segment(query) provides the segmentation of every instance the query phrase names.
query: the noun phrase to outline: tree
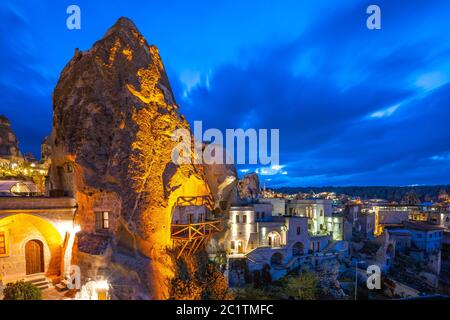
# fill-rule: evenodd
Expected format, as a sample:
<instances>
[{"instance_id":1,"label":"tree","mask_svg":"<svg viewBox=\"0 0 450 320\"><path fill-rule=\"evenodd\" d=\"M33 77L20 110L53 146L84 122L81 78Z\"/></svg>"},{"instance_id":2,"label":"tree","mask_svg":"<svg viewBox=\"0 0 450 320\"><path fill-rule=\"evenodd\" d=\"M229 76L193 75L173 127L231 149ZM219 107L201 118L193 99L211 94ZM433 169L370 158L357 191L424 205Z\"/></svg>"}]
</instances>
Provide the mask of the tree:
<instances>
[{"instance_id":1,"label":"tree","mask_svg":"<svg viewBox=\"0 0 450 320\"><path fill-rule=\"evenodd\" d=\"M234 296L229 290L227 281L223 274L220 271L218 266L214 264L209 264L207 267L207 273L205 278L205 282L203 284L203 299L216 300L233 300Z\"/></svg>"},{"instance_id":2,"label":"tree","mask_svg":"<svg viewBox=\"0 0 450 320\"><path fill-rule=\"evenodd\" d=\"M7 285L3 292L4 296L4 300L42 300L42 293L40 289L33 284L22 281L17 281L19 282L11 283L7 284Z\"/></svg>"},{"instance_id":3,"label":"tree","mask_svg":"<svg viewBox=\"0 0 450 320\"><path fill-rule=\"evenodd\" d=\"M303 272L298 276L291 276L286 278L286 294L290 297L301 300L315 300L317 296L317 284L318 282L316 277L313 273L309 272Z\"/></svg>"}]
</instances>

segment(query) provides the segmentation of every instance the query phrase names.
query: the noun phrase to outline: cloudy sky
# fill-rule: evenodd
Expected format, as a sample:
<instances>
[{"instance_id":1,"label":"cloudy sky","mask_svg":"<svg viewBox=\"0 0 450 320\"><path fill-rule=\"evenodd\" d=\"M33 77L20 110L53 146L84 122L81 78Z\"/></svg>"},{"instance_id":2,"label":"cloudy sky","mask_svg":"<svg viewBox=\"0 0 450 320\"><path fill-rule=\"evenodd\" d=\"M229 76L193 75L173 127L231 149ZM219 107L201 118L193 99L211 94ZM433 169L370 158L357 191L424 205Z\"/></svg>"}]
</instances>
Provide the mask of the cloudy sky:
<instances>
[{"instance_id":1,"label":"cloudy sky","mask_svg":"<svg viewBox=\"0 0 450 320\"><path fill-rule=\"evenodd\" d=\"M241 172L257 170L269 186L384 185L449 184L450 178L450 1L406 1L302 1L296 0L274 1L251 0L243 1L158 1L2 0L0 6L0 112L9 117L20 141L21 151L39 154L40 141L50 132L52 115L51 95L63 67L72 58L75 48L89 49L121 15L133 20L149 42L158 46L170 78L178 103L190 122L202 119L204 128L276 128L280 129L280 166L270 170L256 166L238 166ZM70 31L66 28L66 9L72 3L81 7L82 30ZM382 30L368 30L366 26L366 9L372 3L381 7Z\"/></svg>"}]
</instances>

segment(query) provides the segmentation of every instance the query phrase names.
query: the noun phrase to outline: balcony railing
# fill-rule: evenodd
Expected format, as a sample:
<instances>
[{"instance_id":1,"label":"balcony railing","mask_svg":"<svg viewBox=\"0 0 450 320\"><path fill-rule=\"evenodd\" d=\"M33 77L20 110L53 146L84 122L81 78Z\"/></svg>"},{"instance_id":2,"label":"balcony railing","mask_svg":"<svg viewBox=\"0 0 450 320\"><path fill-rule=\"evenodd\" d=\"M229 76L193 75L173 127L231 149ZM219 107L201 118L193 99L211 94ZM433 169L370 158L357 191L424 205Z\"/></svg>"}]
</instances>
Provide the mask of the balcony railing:
<instances>
[{"instance_id":1,"label":"balcony railing","mask_svg":"<svg viewBox=\"0 0 450 320\"><path fill-rule=\"evenodd\" d=\"M184 196L178 198L176 204L177 207L192 206L201 206L203 205L210 210L214 210L214 201L212 197L213 196Z\"/></svg>"},{"instance_id":2,"label":"balcony railing","mask_svg":"<svg viewBox=\"0 0 450 320\"><path fill-rule=\"evenodd\" d=\"M206 244L207 240L212 236L212 234L220 231L219 227L220 221L218 220L212 220L199 223L183 224L172 224L171 229L171 237L173 241L181 244L181 248L178 254L177 259L187 250L188 255L195 253L201 246Z\"/></svg>"}]
</instances>

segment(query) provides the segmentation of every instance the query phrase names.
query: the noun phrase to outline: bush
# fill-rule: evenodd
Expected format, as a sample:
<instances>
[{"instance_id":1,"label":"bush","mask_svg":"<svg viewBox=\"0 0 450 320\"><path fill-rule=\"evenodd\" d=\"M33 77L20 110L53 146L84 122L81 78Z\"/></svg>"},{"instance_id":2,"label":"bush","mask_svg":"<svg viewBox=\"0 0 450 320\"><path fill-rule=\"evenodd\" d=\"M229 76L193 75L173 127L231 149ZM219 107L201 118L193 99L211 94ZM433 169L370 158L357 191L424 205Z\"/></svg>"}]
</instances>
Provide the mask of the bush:
<instances>
[{"instance_id":1,"label":"bush","mask_svg":"<svg viewBox=\"0 0 450 320\"><path fill-rule=\"evenodd\" d=\"M27 283L23 281L17 281L19 282L11 283L7 284L7 285L3 292L4 296L4 300L42 300L42 293L40 289L31 283Z\"/></svg>"}]
</instances>

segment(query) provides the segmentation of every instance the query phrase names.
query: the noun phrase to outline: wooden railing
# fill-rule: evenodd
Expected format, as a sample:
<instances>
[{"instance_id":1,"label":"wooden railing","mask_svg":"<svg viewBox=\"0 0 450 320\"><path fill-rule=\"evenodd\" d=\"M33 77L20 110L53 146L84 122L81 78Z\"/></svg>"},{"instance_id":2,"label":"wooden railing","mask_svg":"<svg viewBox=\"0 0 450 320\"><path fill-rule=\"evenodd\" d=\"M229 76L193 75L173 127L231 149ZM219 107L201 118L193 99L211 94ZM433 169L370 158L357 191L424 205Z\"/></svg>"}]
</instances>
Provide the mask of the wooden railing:
<instances>
[{"instance_id":1,"label":"wooden railing","mask_svg":"<svg viewBox=\"0 0 450 320\"><path fill-rule=\"evenodd\" d=\"M187 254L190 255L196 252L202 245L206 245L207 242L212 235L212 234L220 231L219 227L220 221L218 220L212 220L199 223L183 224L172 224L171 231L172 241L177 242L181 244L181 248L178 254L177 259L187 250Z\"/></svg>"},{"instance_id":2,"label":"wooden railing","mask_svg":"<svg viewBox=\"0 0 450 320\"><path fill-rule=\"evenodd\" d=\"M187 206L200 206L205 205L209 210L213 210L214 208L214 201L212 197L213 196L208 195L206 196L186 196L180 197L177 199L176 206L180 207Z\"/></svg>"}]
</instances>

